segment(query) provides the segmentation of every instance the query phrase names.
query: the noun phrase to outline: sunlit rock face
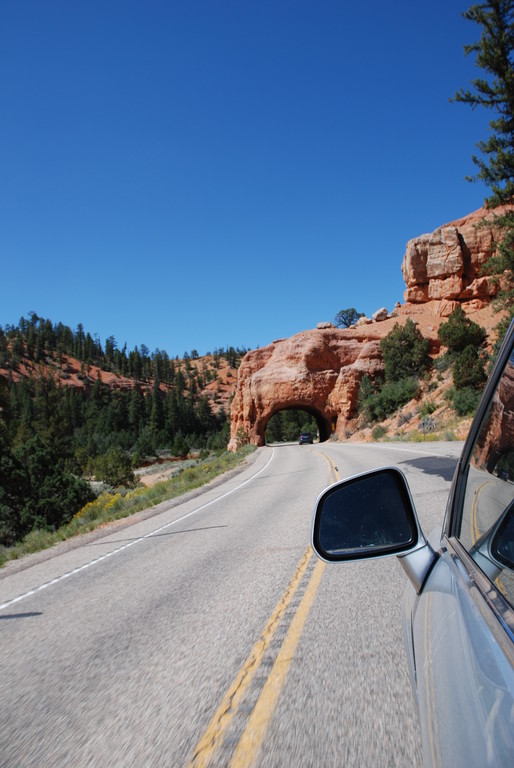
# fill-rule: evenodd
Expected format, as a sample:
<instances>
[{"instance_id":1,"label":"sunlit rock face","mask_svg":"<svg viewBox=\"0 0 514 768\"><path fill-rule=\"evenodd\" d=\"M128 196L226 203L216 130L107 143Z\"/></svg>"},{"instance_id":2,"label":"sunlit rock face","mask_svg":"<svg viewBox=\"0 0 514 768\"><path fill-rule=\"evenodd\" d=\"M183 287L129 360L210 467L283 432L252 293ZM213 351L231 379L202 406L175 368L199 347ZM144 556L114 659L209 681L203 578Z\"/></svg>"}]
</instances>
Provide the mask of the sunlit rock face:
<instances>
[{"instance_id":1,"label":"sunlit rock face","mask_svg":"<svg viewBox=\"0 0 514 768\"><path fill-rule=\"evenodd\" d=\"M479 226L485 219L489 220L506 209L502 208L489 211L483 208L467 216L437 229L433 233L423 235L408 241L402 265L402 272L407 287L404 296L406 303L422 303L433 300L450 300L465 301L474 300L486 304L491 300L497 289L490 277L482 274L483 266L493 253L497 234L494 229L488 226Z\"/></svg>"},{"instance_id":2,"label":"sunlit rock face","mask_svg":"<svg viewBox=\"0 0 514 768\"><path fill-rule=\"evenodd\" d=\"M234 398L231 405L231 435L229 449L236 450L240 441L246 439L258 446L265 444L266 424L276 412L290 407L309 411L316 417L321 439L327 439L332 433L341 440L356 425L359 385L366 374L372 378L383 371L380 340L390 332L396 323L404 324L409 317L417 324L423 336L430 340L430 355L438 355L440 348L437 332L440 324L445 321L458 303L471 318L488 329L496 324L490 304L496 289L488 276L482 274L482 267L493 251L495 234L490 228L477 226L485 218L493 214L482 209L468 216L408 242L402 266L406 287L404 304L396 304L390 315L383 306L371 318L363 317L351 328L339 330L326 321L318 323L317 328L299 333L290 338L277 340L265 347L247 353L239 369Z\"/></svg>"},{"instance_id":3,"label":"sunlit rock face","mask_svg":"<svg viewBox=\"0 0 514 768\"><path fill-rule=\"evenodd\" d=\"M309 411L317 417L321 440L328 438L332 432L339 432L354 414L360 381L365 372L375 375L382 367L379 339L372 340L357 329L352 330L331 328L305 331L290 338L276 341L264 348L247 353L239 368L237 386L231 409L231 434L230 449L237 448L238 434L246 433L252 444L264 445L266 425L273 414L285 408L296 408Z\"/></svg>"}]
</instances>

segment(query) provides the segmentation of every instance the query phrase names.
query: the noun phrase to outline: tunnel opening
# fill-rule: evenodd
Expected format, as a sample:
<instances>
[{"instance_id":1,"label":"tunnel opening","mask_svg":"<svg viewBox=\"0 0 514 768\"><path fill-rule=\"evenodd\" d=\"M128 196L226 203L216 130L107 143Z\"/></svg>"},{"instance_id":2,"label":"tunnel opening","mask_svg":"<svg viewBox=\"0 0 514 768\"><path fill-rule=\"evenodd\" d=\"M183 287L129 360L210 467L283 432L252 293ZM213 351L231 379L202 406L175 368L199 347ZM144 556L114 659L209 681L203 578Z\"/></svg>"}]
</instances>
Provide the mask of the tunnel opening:
<instances>
[{"instance_id":1,"label":"tunnel opening","mask_svg":"<svg viewBox=\"0 0 514 768\"><path fill-rule=\"evenodd\" d=\"M311 433L314 441L323 442L329 438L333 428L324 417L316 410L305 406L299 407L284 407L278 410L269 418L264 431L266 445L293 442L298 442L301 434Z\"/></svg>"}]
</instances>

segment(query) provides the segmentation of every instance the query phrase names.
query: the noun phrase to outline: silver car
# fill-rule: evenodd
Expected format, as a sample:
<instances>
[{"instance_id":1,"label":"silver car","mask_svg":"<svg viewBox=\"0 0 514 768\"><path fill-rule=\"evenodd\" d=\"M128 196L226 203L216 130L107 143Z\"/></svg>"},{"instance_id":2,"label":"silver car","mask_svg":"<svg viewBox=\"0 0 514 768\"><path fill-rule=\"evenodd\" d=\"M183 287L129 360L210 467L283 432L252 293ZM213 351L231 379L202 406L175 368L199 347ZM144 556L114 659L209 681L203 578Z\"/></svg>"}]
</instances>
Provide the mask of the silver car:
<instances>
[{"instance_id":1,"label":"silver car","mask_svg":"<svg viewBox=\"0 0 514 768\"><path fill-rule=\"evenodd\" d=\"M427 540L422 533L405 476L395 467L385 467L338 482L324 491L317 500L312 529L312 545L319 557L328 562L359 560L396 554L409 579L404 598L404 635L413 690L421 728L424 761L427 766L514 766L514 321L507 335L476 414L454 476L442 529Z\"/></svg>"}]
</instances>

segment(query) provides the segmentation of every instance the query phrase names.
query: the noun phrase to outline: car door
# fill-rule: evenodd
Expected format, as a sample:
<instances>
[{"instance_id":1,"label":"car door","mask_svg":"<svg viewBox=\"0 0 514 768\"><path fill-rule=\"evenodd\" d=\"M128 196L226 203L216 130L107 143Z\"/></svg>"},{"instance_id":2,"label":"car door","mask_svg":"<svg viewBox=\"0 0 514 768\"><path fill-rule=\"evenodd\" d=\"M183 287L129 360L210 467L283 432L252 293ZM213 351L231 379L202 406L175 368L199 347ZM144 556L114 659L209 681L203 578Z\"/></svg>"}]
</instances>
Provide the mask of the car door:
<instances>
[{"instance_id":1,"label":"car door","mask_svg":"<svg viewBox=\"0 0 514 768\"><path fill-rule=\"evenodd\" d=\"M419 595L409 586L405 604L407 640L421 725L425 764L439 766L505 766L514 764L514 416L514 329L511 325L507 341L478 411L457 469L448 506L443 535L438 541L431 538L430 542L439 555Z\"/></svg>"}]
</instances>

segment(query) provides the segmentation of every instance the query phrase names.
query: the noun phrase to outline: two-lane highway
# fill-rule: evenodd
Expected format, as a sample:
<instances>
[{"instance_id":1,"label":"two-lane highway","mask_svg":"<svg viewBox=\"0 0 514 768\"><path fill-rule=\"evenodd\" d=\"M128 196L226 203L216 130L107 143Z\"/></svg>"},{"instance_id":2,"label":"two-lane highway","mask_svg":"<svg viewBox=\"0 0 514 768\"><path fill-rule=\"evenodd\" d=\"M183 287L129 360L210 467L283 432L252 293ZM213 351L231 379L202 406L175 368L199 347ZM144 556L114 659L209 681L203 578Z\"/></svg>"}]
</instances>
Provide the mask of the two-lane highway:
<instances>
[{"instance_id":1,"label":"two-lane highway","mask_svg":"<svg viewBox=\"0 0 514 768\"><path fill-rule=\"evenodd\" d=\"M397 464L407 474L425 533L441 521L459 444L396 445L327 444L259 449L242 472L198 495L165 504L151 517L110 529L107 534L34 563L16 564L0 571L0 765L5 766L201 766L309 766L370 765L419 766L420 745L403 650L399 606L406 579L395 558L377 562L325 567L309 550L313 503L321 490L334 480L382 464Z\"/></svg>"}]
</instances>

